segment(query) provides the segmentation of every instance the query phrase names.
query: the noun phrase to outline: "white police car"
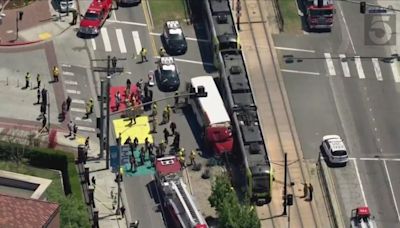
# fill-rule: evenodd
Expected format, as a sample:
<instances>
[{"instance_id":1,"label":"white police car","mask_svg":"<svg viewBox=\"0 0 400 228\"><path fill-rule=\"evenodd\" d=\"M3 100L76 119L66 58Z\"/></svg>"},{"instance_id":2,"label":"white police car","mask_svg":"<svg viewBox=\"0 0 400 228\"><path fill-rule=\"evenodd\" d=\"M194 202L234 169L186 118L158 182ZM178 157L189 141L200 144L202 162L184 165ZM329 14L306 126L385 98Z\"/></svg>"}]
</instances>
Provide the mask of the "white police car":
<instances>
[{"instance_id":1,"label":"white police car","mask_svg":"<svg viewBox=\"0 0 400 228\"><path fill-rule=\"evenodd\" d=\"M174 91L178 90L178 89L180 85L179 72L174 61L173 57L161 57L157 71L158 71L158 77L160 90L168 92Z\"/></svg>"},{"instance_id":2,"label":"white police car","mask_svg":"<svg viewBox=\"0 0 400 228\"><path fill-rule=\"evenodd\" d=\"M338 135L327 135L323 137L322 146L325 153L329 162L332 164L342 165L346 165L348 161L349 160L347 151L343 141Z\"/></svg>"},{"instance_id":3,"label":"white police car","mask_svg":"<svg viewBox=\"0 0 400 228\"><path fill-rule=\"evenodd\" d=\"M169 55L181 55L186 53L187 49L187 44L185 36L181 27L181 26L178 21L167 21L164 26L164 30L162 35L164 40L166 50Z\"/></svg>"}]
</instances>

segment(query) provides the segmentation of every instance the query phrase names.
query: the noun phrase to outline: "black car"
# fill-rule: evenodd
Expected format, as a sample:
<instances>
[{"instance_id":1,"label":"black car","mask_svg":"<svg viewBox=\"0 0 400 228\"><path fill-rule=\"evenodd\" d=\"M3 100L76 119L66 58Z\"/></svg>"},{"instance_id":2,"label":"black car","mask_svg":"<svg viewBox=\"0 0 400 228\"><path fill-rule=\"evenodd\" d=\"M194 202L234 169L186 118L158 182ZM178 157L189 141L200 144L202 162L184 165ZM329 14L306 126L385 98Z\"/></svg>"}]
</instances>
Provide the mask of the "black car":
<instances>
[{"instance_id":1,"label":"black car","mask_svg":"<svg viewBox=\"0 0 400 228\"><path fill-rule=\"evenodd\" d=\"M181 27L178 21L167 21L164 26L164 31L162 35L166 50L169 55L181 55L186 53L187 49L187 44L185 36Z\"/></svg>"},{"instance_id":2,"label":"black car","mask_svg":"<svg viewBox=\"0 0 400 228\"><path fill-rule=\"evenodd\" d=\"M161 57L160 62L158 69L158 82L160 89L161 90L167 92L177 91L179 89L180 83L179 72L176 66L172 57Z\"/></svg>"}]
</instances>

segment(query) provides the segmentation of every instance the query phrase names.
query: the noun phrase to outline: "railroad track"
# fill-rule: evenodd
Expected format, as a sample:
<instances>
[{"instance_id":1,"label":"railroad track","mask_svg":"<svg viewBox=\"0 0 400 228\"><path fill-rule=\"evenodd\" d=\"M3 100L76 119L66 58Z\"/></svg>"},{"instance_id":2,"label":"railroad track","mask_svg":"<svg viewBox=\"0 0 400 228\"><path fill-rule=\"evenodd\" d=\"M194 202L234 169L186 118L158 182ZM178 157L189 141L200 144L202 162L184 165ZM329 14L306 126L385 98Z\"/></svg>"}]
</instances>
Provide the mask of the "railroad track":
<instances>
[{"instance_id":1,"label":"railroad track","mask_svg":"<svg viewBox=\"0 0 400 228\"><path fill-rule=\"evenodd\" d=\"M265 8L266 1L254 0L246 0L241 2L241 42L244 55L246 59L246 66L249 73L254 95L257 103L258 111L261 121L270 160L274 167L275 173L275 181L273 185L273 194L271 203L262 207L256 208L263 227L287 227L288 217L280 216L283 209L282 205L284 170L283 164L285 151L288 155L288 159L291 164L288 168L288 193L294 194L293 201L293 206L288 211L290 218L290 223L297 227L318 227L318 222L317 217L310 203L298 198L303 194L301 184L305 182L305 171L302 166L302 158L299 147L296 143L295 128L292 123L289 112L288 103L285 99L285 94L278 70L276 66L278 64L274 59L271 39L268 35L267 23L259 23L266 21L266 16L261 9ZM291 181L296 185L290 186ZM277 192L282 193L277 196ZM266 98L261 101L260 98Z\"/></svg>"}]
</instances>

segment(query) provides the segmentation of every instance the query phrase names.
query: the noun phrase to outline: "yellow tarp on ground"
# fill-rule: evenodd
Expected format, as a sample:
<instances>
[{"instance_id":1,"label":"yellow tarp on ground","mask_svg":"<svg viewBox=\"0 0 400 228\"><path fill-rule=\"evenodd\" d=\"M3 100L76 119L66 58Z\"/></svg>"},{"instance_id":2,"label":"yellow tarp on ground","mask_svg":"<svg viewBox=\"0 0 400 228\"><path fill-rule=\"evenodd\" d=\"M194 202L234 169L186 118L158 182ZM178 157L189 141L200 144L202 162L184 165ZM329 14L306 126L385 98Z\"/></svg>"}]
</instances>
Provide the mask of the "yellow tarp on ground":
<instances>
[{"instance_id":1,"label":"yellow tarp on ground","mask_svg":"<svg viewBox=\"0 0 400 228\"><path fill-rule=\"evenodd\" d=\"M130 120L126 118L124 119L119 119L113 120L113 122L115 133L115 138L119 137L119 133L121 133L121 139L122 137L121 143L123 144L130 135L132 142L136 136L139 140L139 144L144 144L146 136L147 137L148 137L149 142L153 144L153 138L150 132L149 118L146 116L141 116L136 118L136 124L135 124L130 125Z\"/></svg>"}]
</instances>

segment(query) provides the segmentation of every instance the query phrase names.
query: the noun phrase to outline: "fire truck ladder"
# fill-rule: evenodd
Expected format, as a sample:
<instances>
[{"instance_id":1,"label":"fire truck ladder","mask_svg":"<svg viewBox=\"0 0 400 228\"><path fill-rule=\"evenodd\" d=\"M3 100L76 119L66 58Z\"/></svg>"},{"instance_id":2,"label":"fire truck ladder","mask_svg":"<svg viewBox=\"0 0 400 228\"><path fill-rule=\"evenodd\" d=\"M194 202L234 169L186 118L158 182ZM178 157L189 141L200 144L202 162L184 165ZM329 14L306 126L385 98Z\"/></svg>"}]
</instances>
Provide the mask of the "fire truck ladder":
<instances>
[{"instance_id":1,"label":"fire truck ladder","mask_svg":"<svg viewBox=\"0 0 400 228\"><path fill-rule=\"evenodd\" d=\"M182 206L184 211L186 214L190 224L184 224L189 227L193 227L199 224L205 224L205 221L202 216L197 209L194 203L181 178L180 177L178 181L173 181L171 187L172 185L172 188L175 192ZM183 221L180 222L184 223Z\"/></svg>"}]
</instances>

